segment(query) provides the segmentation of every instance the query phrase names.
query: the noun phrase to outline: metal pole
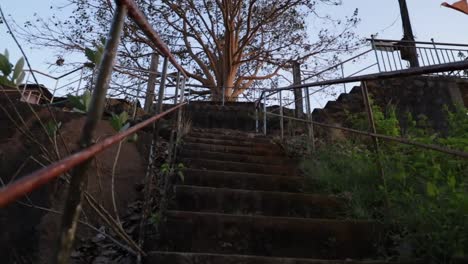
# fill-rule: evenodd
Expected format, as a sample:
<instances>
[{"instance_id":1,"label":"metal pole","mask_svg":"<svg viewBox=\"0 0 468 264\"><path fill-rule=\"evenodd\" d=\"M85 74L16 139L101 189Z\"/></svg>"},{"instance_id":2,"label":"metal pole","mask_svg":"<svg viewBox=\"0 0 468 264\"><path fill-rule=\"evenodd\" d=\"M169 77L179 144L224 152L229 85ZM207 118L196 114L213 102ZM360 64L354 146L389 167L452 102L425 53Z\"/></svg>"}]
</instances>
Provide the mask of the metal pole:
<instances>
[{"instance_id":1,"label":"metal pole","mask_svg":"<svg viewBox=\"0 0 468 264\"><path fill-rule=\"evenodd\" d=\"M371 35L371 42L372 48L374 51L375 55L378 68L379 73L381 72L381 68L380 66L378 54L377 49L375 43L375 36L373 35Z\"/></svg>"},{"instance_id":2,"label":"metal pole","mask_svg":"<svg viewBox=\"0 0 468 264\"><path fill-rule=\"evenodd\" d=\"M404 33L403 40L409 41L412 43L408 43L405 45L409 56L408 58L410 65L410 67L419 67L418 54L417 56L416 46L414 42L415 41L411 23L408 9L407 5L406 0L398 0L400 7L401 16L402 20L402 24Z\"/></svg>"},{"instance_id":3,"label":"metal pole","mask_svg":"<svg viewBox=\"0 0 468 264\"><path fill-rule=\"evenodd\" d=\"M156 109L156 113L160 113L162 112L163 102L164 95L167 77L168 65L168 57L164 58L162 75L161 76L161 80L160 87L158 95L158 100Z\"/></svg>"},{"instance_id":4,"label":"metal pole","mask_svg":"<svg viewBox=\"0 0 468 264\"><path fill-rule=\"evenodd\" d=\"M105 104L106 95L109 85L111 79L112 71L122 30L127 12L126 6L117 4L110 30L105 46L104 53L100 62L99 71L89 110L82 132L79 144L82 149L92 145L94 132L99 121L101 120ZM91 160L88 160L74 169L72 175L67 198L66 197L64 212L62 218L60 237L56 257L54 262L58 264L64 264L68 263L75 236L77 222L81 213L83 193L87 185L86 172Z\"/></svg>"},{"instance_id":5,"label":"metal pole","mask_svg":"<svg viewBox=\"0 0 468 264\"><path fill-rule=\"evenodd\" d=\"M305 89L306 94L307 112L307 117L309 121L311 121L308 125L308 135L309 141L311 141L312 150L314 153L316 149L315 144L314 126L312 122L312 114L311 110L310 95L309 89L307 86Z\"/></svg>"},{"instance_id":6,"label":"metal pole","mask_svg":"<svg viewBox=\"0 0 468 264\"><path fill-rule=\"evenodd\" d=\"M264 113L263 120L263 132L265 136L267 133L267 107L266 109L267 98L268 97L264 96L263 113Z\"/></svg>"},{"instance_id":7,"label":"metal pole","mask_svg":"<svg viewBox=\"0 0 468 264\"><path fill-rule=\"evenodd\" d=\"M372 106L371 105L366 81L363 81L361 87L362 95L365 107L367 114L369 125L369 129L370 133L375 134L377 134L375 122L373 114ZM383 165L381 157L381 154L379 145L379 141L377 137L372 136L372 138L376 155L376 161L377 167L380 173L385 192L387 192L387 187ZM388 206L388 195L386 193L387 202L386 200Z\"/></svg>"},{"instance_id":8,"label":"metal pole","mask_svg":"<svg viewBox=\"0 0 468 264\"><path fill-rule=\"evenodd\" d=\"M284 138L284 115L283 110L282 95L282 91L279 91L279 96L280 112L280 123L281 137L282 141Z\"/></svg>"},{"instance_id":9,"label":"metal pole","mask_svg":"<svg viewBox=\"0 0 468 264\"><path fill-rule=\"evenodd\" d=\"M303 106L303 98L302 89L296 89L292 92L294 92L295 106L296 117L299 118L303 118L304 107ZM301 79L300 64L296 61L294 62L293 63L293 81L294 85L299 85L302 83Z\"/></svg>"},{"instance_id":10,"label":"metal pole","mask_svg":"<svg viewBox=\"0 0 468 264\"><path fill-rule=\"evenodd\" d=\"M226 105L225 104L225 87L223 84L222 91L222 106Z\"/></svg>"},{"instance_id":11,"label":"metal pole","mask_svg":"<svg viewBox=\"0 0 468 264\"><path fill-rule=\"evenodd\" d=\"M57 88L58 87L59 79L57 79L55 85L52 95L52 97L50 101L50 103L54 103L53 102Z\"/></svg>"},{"instance_id":12,"label":"metal pole","mask_svg":"<svg viewBox=\"0 0 468 264\"><path fill-rule=\"evenodd\" d=\"M255 129L256 133L259 133L259 114L258 107L256 107L255 110Z\"/></svg>"},{"instance_id":13,"label":"metal pole","mask_svg":"<svg viewBox=\"0 0 468 264\"><path fill-rule=\"evenodd\" d=\"M441 62L438 52L437 47L435 43L434 38L431 38L431 43L432 41L433 45L436 55L439 65Z\"/></svg>"},{"instance_id":14,"label":"metal pole","mask_svg":"<svg viewBox=\"0 0 468 264\"><path fill-rule=\"evenodd\" d=\"M156 73L158 69L159 57L160 56L155 53L153 53L151 57L150 67L149 70L150 72L147 85L147 89L145 101L144 106L144 111L146 112L150 112L153 105L154 98L155 92L154 94L157 79L157 75Z\"/></svg>"},{"instance_id":15,"label":"metal pole","mask_svg":"<svg viewBox=\"0 0 468 264\"><path fill-rule=\"evenodd\" d=\"M341 68L342 78L345 78L344 67L343 63L342 65L341 63ZM347 93L346 83L343 83L344 91L344 93Z\"/></svg>"},{"instance_id":16,"label":"metal pole","mask_svg":"<svg viewBox=\"0 0 468 264\"><path fill-rule=\"evenodd\" d=\"M76 93L77 97L78 96L82 81L84 70L84 66L81 70L80 77Z\"/></svg>"}]
</instances>

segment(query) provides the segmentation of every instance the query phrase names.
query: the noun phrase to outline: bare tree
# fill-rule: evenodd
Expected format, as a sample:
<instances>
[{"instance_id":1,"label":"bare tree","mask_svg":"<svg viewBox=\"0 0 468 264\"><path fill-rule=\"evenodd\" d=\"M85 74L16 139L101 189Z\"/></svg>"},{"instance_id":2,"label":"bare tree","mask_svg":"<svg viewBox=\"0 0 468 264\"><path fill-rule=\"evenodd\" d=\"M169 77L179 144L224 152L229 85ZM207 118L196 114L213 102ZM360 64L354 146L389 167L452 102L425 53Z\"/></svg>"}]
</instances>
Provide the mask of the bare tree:
<instances>
[{"instance_id":1,"label":"bare tree","mask_svg":"<svg viewBox=\"0 0 468 264\"><path fill-rule=\"evenodd\" d=\"M178 0L139 0L139 4L154 27L170 45L174 54L178 56L188 75L209 89L214 100L219 100L224 92L226 100L233 100L254 84L275 76L283 69L291 67L293 61L304 62L311 59L317 65L336 60L338 54L351 51L357 46L358 42L352 30L358 22L357 10L347 18L335 19L323 13L323 6L339 6L342 0ZM35 45L52 47L65 51L82 51L104 35L113 11L112 0L68 0L74 7L71 17L63 22L55 18L27 23L27 27L22 29L22 35ZM151 44L132 23L127 23L121 48L119 63L133 67L145 68L149 64L148 57L141 56L150 51ZM308 28L308 21L313 21L314 28Z\"/></svg>"}]
</instances>

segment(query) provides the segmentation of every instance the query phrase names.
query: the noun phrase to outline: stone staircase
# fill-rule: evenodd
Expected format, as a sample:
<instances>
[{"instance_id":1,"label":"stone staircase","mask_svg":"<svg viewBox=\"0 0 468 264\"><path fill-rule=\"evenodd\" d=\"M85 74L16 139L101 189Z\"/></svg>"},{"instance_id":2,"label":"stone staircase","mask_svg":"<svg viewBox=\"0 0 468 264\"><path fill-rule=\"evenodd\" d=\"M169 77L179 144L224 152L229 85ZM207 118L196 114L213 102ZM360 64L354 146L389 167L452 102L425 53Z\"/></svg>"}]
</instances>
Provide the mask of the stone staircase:
<instances>
[{"instance_id":1,"label":"stone staircase","mask_svg":"<svg viewBox=\"0 0 468 264\"><path fill-rule=\"evenodd\" d=\"M163 222L160 227L160 239L149 250L145 263L177 263L192 264L205 263L224 264L237 263L248 264L275 263L279 264L356 263L387 263L383 261L364 261L374 258L382 231L378 224L368 221L348 220L343 218L343 202L336 197L318 194L305 194L301 192L303 181L296 168L296 162L286 157L279 146L271 142L269 138L251 133L220 129L195 129L185 138L179 160L189 168L184 171L184 180L174 185L174 194Z\"/></svg>"}]
</instances>

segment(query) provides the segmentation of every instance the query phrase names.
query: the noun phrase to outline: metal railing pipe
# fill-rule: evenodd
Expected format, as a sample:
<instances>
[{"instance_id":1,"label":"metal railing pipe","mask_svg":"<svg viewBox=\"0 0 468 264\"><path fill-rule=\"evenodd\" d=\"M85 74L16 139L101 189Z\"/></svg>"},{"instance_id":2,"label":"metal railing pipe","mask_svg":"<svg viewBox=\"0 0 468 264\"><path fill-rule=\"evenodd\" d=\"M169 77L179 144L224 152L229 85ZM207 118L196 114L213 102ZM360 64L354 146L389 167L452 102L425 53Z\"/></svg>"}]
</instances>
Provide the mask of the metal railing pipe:
<instances>
[{"instance_id":1,"label":"metal railing pipe","mask_svg":"<svg viewBox=\"0 0 468 264\"><path fill-rule=\"evenodd\" d=\"M167 115L179 109L187 103L182 103L162 113L156 115L136 125L131 127L127 130L120 132L101 141L72 155L34 172L0 189L0 208L3 208L16 200L28 194L70 170L74 167L86 161L138 131L162 118Z\"/></svg>"},{"instance_id":2,"label":"metal railing pipe","mask_svg":"<svg viewBox=\"0 0 468 264\"><path fill-rule=\"evenodd\" d=\"M167 57L174 66L176 68L187 78L186 70L178 63L173 55L165 43L164 43L148 21L146 17L140 9L134 0L116 0L117 3L124 5L128 8L128 12L130 17L138 26L145 34L151 41L152 43L163 56Z\"/></svg>"}]
</instances>

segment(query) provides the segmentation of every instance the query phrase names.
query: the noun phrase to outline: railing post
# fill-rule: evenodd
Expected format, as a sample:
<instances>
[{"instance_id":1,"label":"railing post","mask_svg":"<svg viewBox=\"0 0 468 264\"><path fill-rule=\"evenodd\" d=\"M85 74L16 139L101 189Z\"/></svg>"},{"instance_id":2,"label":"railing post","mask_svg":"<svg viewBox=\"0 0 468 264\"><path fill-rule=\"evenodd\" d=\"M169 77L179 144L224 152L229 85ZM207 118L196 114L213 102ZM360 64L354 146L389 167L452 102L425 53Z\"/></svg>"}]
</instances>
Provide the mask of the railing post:
<instances>
[{"instance_id":1,"label":"railing post","mask_svg":"<svg viewBox=\"0 0 468 264\"><path fill-rule=\"evenodd\" d=\"M85 148L91 145L93 141L93 135L99 121L101 120L104 108L106 96L109 85L111 79L112 71L122 30L127 12L127 7L121 4L117 4L110 30L105 46L103 57L99 65L99 73L96 82L96 87L93 92L92 100L90 106L82 132L80 140L80 147ZM63 214L62 219L60 237L56 257L54 262L58 264L64 264L68 263L75 236L78 218L81 212L83 193L87 185L86 172L91 160L89 160L84 163L76 167L73 171Z\"/></svg>"},{"instance_id":2,"label":"railing post","mask_svg":"<svg viewBox=\"0 0 468 264\"><path fill-rule=\"evenodd\" d=\"M345 78L344 67L343 63L342 62L341 67L342 78ZM344 93L347 93L346 83L343 83L344 91Z\"/></svg>"},{"instance_id":3,"label":"railing post","mask_svg":"<svg viewBox=\"0 0 468 264\"><path fill-rule=\"evenodd\" d=\"M307 86L305 89L306 96L307 110L307 117L309 121L308 128L308 137L310 142L311 140L312 152L315 152L316 148L315 143L314 126L312 118L311 106L310 99L310 94L309 89Z\"/></svg>"},{"instance_id":4,"label":"railing post","mask_svg":"<svg viewBox=\"0 0 468 264\"><path fill-rule=\"evenodd\" d=\"M168 67L168 58L166 57L165 56L163 64L163 68L161 78L160 89L159 89L157 106L156 108L156 112L157 114L162 112L163 104L163 100L165 91L167 75Z\"/></svg>"},{"instance_id":5,"label":"railing post","mask_svg":"<svg viewBox=\"0 0 468 264\"><path fill-rule=\"evenodd\" d=\"M182 109L180 109L178 110L177 129L177 134L179 138L181 131L182 113ZM184 78L182 78L181 93L181 94L180 98L179 103L183 103L184 99L185 91L185 87L186 79Z\"/></svg>"},{"instance_id":6,"label":"railing post","mask_svg":"<svg viewBox=\"0 0 468 264\"><path fill-rule=\"evenodd\" d=\"M441 64L441 62L438 52L436 44L433 37L432 39L431 37L431 41L433 44L434 50L436 54L437 59L439 64Z\"/></svg>"},{"instance_id":7,"label":"railing post","mask_svg":"<svg viewBox=\"0 0 468 264\"><path fill-rule=\"evenodd\" d=\"M361 86L361 90L364 103L367 114L369 126L369 130L373 135L377 134L375 122L368 92L367 81L363 81ZM378 138L374 136L371 136L373 141L375 153L376 153L376 164L380 174L385 191L387 192L387 187L384 169L382 161ZM387 206L389 202L387 193L386 192L385 194Z\"/></svg>"},{"instance_id":8,"label":"railing post","mask_svg":"<svg viewBox=\"0 0 468 264\"><path fill-rule=\"evenodd\" d=\"M267 133L267 107L266 109L267 98L265 94L264 96L263 113L263 132L265 136Z\"/></svg>"},{"instance_id":9,"label":"railing post","mask_svg":"<svg viewBox=\"0 0 468 264\"><path fill-rule=\"evenodd\" d=\"M226 88L225 85L223 85L222 90L222 106L225 106L225 94L226 90L225 92Z\"/></svg>"},{"instance_id":10,"label":"railing post","mask_svg":"<svg viewBox=\"0 0 468 264\"><path fill-rule=\"evenodd\" d=\"M375 36L373 35L371 35L371 42L372 48L374 51L376 59L378 69L379 73L382 72L381 70L378 54L377 49L375 43Z\"/></svg>"},{"instance_id":11,"label":"railing post","mask_svg":"<svg viewBox=\"0 0 468 264\"><path fill-rule=\"evenodd\" d=\"M76 96L80 95L79 94L79 91L81 86L82 80L83 79L84 67L81 69L80 77L78 85L76 92Z\"/></svg>"},{"instance_id":12,"label":"railing post","mask_svg":"<svg viewBox=\"0 0 468 264\"><path fill-rule=\"evenodd\" d=\"M283 141L284 137L284 115L283 111L282 94L282 90L280 90L279 92L279 96L280 112L280 126L281 138Z\"/></svg>"},{"instance_id":13,"label":"railing post","mask_svg":"<svg viewBox=\"0 0 468 264\"><path fill-rule=\"evenodd\" d=\"M55 83L55 86L52 94L52 98L50 99L50 103L54 103L53 102L57 88L59 83L59 79L57 79Z\"/></svg>"},{"instance_id":14,"label":"railing post","mask_svg":"<svg viewBox=\"0 0 468 264\"><path fill-rule=\"evenodd\" d=\"M147 90L144 105L144 111L146 112L150 112L153 105L157 75L156 71L157 72L159 60L159 56L155 53L151 54L151 59L149 71L150 71L147 86Z\"/></svg>"}]
</instances>

